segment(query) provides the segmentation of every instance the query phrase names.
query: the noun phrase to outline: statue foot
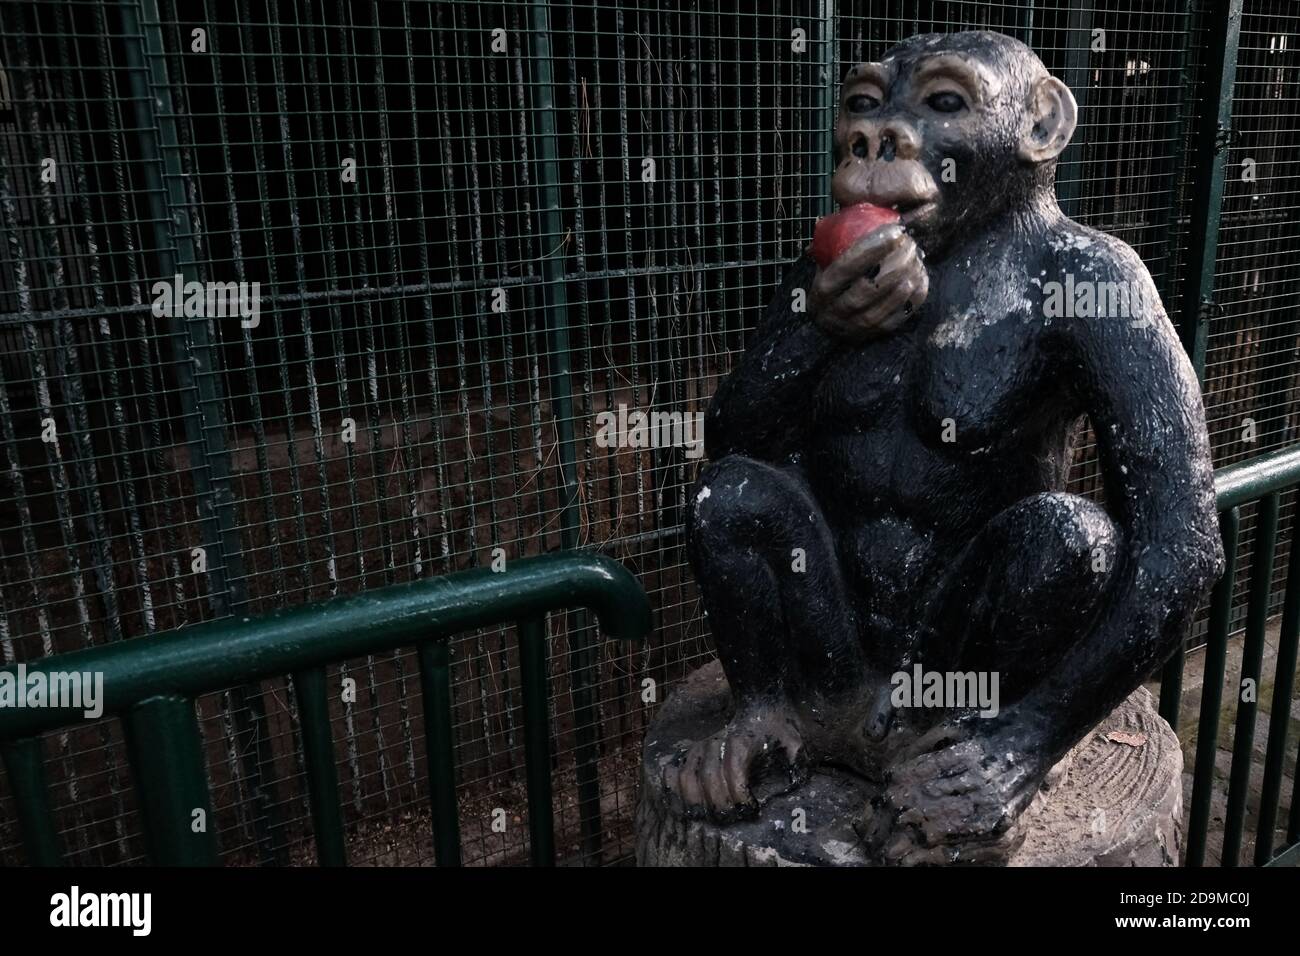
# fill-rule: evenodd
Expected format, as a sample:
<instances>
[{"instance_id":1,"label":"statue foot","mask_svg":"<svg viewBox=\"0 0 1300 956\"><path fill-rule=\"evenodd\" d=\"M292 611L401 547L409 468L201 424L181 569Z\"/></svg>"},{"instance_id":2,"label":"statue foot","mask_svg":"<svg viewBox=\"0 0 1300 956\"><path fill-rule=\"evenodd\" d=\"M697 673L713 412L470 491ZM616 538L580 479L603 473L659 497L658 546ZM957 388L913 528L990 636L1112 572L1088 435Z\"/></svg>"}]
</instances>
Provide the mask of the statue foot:
<instances>
[{"instance_id":1,"label":"statue foot","mask_svg":"<svg viewBox=\"0 0 1300 956\"><path fill-rule=\"evenodd\" d=\"M662 776L663 787L681 801L687 815L706 816L721 823L757 812L760 801L798 786L807 778L808 763L801 723L792 707L785 703L766 700L742 705L722 730L689 746L663 765Z\"/></svg>"},{"instance_id":2,"label":"statue foot","mask_svg":"<svg viewBox=\"0 0 1300 956\"><path fill-rule=\"evenodd\" d=\"M911 756L892 767L881 801L869 810L866 838L876 846L880 862L896 865L926 865L963 863L1004 864L1025 839L1017 824L1020 815L1039 788L1043 777L1029 761L1015 758L1006 742L953 733L952 728L940 726L914 744Z\"/></svg>"}]
</instances>

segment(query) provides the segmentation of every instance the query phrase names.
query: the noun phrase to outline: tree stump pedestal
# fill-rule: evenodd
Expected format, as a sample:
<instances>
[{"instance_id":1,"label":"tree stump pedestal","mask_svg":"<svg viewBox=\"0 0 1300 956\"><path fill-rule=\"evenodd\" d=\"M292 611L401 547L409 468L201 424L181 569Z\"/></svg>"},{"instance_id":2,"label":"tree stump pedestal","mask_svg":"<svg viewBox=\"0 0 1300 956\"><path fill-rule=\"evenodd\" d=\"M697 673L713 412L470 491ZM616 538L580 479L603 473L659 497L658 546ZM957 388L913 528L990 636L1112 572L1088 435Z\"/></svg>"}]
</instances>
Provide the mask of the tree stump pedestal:
<instances>
[{"instance_id":1,"label":"tree stump pedestal","mask_svg":"<svg viewBox=\"0 0 1300 956\"><path fill-rule=\"evenodd\" d=\"M1061 760L1020 820L1027 837L1008 863L1013 866L1177 866L1182 851L1182 755L1176 735L1158 714L1154 697L1140 687ZM719 663L715 661L695 671L664 705L647 731L641 771L641 791L637 814L636 860L641 866L769 866L792 865L851 866L869 865L854 826L869 798L868 783L855 775L830 767L816 768L801 788L763 801L758 817L722 826L703 820L683 818L669 802L660 782L662 763L673 758L680 742L702 739L722 729L730 707L730 690ZM801 809L806 828L793 825Z\"/></svg>"}]
</instances>

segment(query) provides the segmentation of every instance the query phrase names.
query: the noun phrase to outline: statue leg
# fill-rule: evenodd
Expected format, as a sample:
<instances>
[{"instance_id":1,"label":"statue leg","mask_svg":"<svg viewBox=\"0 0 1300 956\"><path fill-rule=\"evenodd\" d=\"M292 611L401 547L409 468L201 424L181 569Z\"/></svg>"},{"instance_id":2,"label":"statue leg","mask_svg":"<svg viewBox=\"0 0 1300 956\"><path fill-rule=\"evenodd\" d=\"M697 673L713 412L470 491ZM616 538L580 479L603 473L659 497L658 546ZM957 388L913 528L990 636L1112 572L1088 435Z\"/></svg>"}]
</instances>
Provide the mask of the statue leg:
<instances>
[{"instance_id":1,"label":"statue leg","mask_svg":"<svg viewBox=\"0 0 1300 956\"><path fill-rule=\"evenodd\" d=\"M728 680L737 700L780 693L809 692L833 696L860 687L864 676L862 652L830 530L803 477L794 469L782 469L733 454L705 468L693 491L688 522L687 550Z\"/></svg>"},{"instance_id":2,"label":"statue leg","mask_svg":"<svg viewBox=\"0 0 1300 956\"><path fill-rule=\"evenodd\" d=\"M1121 537L1105 510L1083 497L1056 492L1027 496L994 516L958 554L946 573L924 597L924 615L914 659L927 672L975 674L980 692L992 689L992 674L998 675L994 701L999 710L1013 704L1040 681L1069 648L1085 638L1107 596ZM863 829L888 859L943 862L954 833L965 833L973 841L962 850L972 860L1001 861L1017 846L1017 831L1008 825L1038 787L1042 777L1022 775L1002 759L1006 745L981 743L982 728L995 724L976 719L964 725L972 739L962 739L944 708L908 707L893 711L890 722L896 732L887 740L889 773L884 811L870 813ZM907 821L896 814L905 808Z\"/></svg>"},{"instance_id":3,"label":"statue leg","mask_svg":"<svg viewBox=\"0 0 1300 956\"><path fill-rule=\"evenodd\" d=\"M1025 498L996 515L960 554L929 600L930 616L922 632L918 658L926 670L995 671L999 676L999 696L1007 704L1040 680L1050 666L1089 625L1101 605L1120 536L1104 509L1087 499L1067 493L1043 493Z\"/></svg>"},{"instance_id":4,"label":"statue leg","mask_svg":"<svg viewBox=\"0 0 1300 956\"><path fill-rule=\"evenodd\" d=\"M800 474L795 469L781 469L740 456L729 456L705 468L693 491L687 525L687 548L716 645L734 697L735 711L725 727L708 739L696 741L663 768L663 784L691 811L705 812L721 820L755 808L750 779L768 769L784 770L787 788L797 785L806 774L805 727L797 706L832 700L861 685L864 675L861 650L829 528Z\"/></svg>"}]
</instances>

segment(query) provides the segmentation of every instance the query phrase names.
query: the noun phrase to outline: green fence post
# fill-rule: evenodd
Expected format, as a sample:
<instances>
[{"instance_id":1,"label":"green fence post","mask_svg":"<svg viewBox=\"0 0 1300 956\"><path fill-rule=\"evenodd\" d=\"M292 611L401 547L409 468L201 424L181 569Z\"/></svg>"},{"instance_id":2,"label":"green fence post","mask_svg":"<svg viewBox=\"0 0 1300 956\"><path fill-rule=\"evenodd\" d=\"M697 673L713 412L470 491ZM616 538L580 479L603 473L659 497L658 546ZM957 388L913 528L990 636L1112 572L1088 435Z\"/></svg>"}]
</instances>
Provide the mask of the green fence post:
<instances>
[{"instance_id":1,"label":"green fence post","mask_svg":"<svg viewBox=\"0 0 1300 956\"><path fill-rule=\"evenodd\" d=\"M551 767L545 617L528 619L519 623L518 632L525 732L525 750L531 858L535 866L554 866L556 861L554 833Z\"/></svg>"},{"instance_id":2,"label":"green fence post","mask_svg":"<svg viewBox=\"0 0 1300 956\"><path fill-rule=\"evenodd\" d=\"M580 512L573 414L565 257L562 252L566 247L558 166L558 147L553 96L554 85L547 0L537 0L532 4L530 40L536 78L532 88L538 138L538 185L541 197L542 225L539 236L543 251L543 300L550 343L551 393L558 443L561 547L567 550L579 547ZM594 642L590 634L586 614L578 612L570 629L571 642L570 663L574 709L575 758L580 821L585 856L595 859L601 851L602 837L598 767L599 748L597 722Z\"/></svg>"},{"instance_id":3,"label":"green fence post","mask_svg":"<svg viewBox=\"0 0 1300 956\"><path fill-rule=\"evenodd\" d=\"M218 862L213 819L194 701L188 697L167 695L150 698L130 708L122 717L134 783L144 823L151 863L162 866L215 866Z\"/></svg>"},{"instance_id":4,"label":"green fence post","mask_svg":"<svg viewBox=\"0 0 1300 956\"><path fill-rule=\"evenodd\" d=\"M1213 589L1205 655L1194 769L1193 788L1189 817L1187 849L1184 862L1187 867L1201 867L1204 862L1210 812L1220 710L1235 581L1240 527L1240 511L1234 507L1220 517L1221 532L1226 560L1225 570Z\"/></svg>"},{"instance_id":5,"label":"green fence post","mask_svg":"<svg viewBox=\"0 0 1300 956\"><path fill-rule=\"evenodd\" d=\"M321 866L343 866L347 864L338 787L338 776L334 754L324 667L315 667L295 672L291 678L296 695L318 861Z\"/></svg>"},{"instance_id":6,"label":"green fence post","mask_svg":"<svg viewBox=\"0 0 1300 956\"><path fill-rule=\"evenodd\" d=\"M1256 834L1254 861L1257 866L1266 865L1272 855L1273 837L1279 809L1298 650L1300 650L1300 552L1293 535L1285 586L1283 614L1279 634L1269 726Z\"/></svg>"},{"instance_id":7,"label":"green fence post","mask_svg":"<svg viewBox=\"0 0 1300 956\"><path fill-rule=\"evenodd\" d=\"M433 836L436 862L439 867L460 867L461 858L458 811L456 792L449 649L446 641L433 639L419 644L418 653L423 708Z\"/></svg>"},{"instance_id":8,"label":"green fence post","mask_svg":"<svg viewBox=\"0 0 1300 956\"><path fill-rule=\"evenodd\" d=\"M1238 866L1245 821L1259 691L1279 520L1279 492L1272 492L1263 498L1258 507L1255 543L1252 559L1246 629L1236 696L1236 713L1228 796L1226 807L1221 865L1227 867ZM1253 682L1254 693L1249 701L1244 698L1244 683L1247 679Z\"/></svg>"},{"instance_id":9,"label":"green fence post","mask_svg":"<svg viewBox=\"0 0 1300 956\"><path fill-rule=\"evenodd\" d=\"M1243 0L1212 0L1207 17L1205 34L1210 40L1200 98L1203 110L1197 121L1195 141L1198 151L1192 182L1194 192L1189 235L1189 278L1178 325L1184 346L1199 376L1204 373L1209 323L1215 308L1213 298L1224 185L1225 150L1230 126Z\"/></svg>"},{"instance_id":10,"label":"green fence post","mask_svg":"<svg viewBox=\"0 0 1300 956\"><path fill-rule=\"evenodd\" d=\"M1179 725L1179 716L1182 692L1182 680L1185 664L1186 650L1181 642L1161 670L1160 683L1160 692L1158 710L1159 714L1176 733Z\"/></svg>"},{"instance_id":11,"label":"green fence post","mask_svg":"<svg viewBox=\"0 0 1300 956\"><path fill-rule=\"evenodd\" d=\"M49 797L39 737L28 737L0 745L0 752L16 805L19 828L29 865L46 867L63 865L63 859L57 828L49 804Z\"/></svg>"}]
</instances>

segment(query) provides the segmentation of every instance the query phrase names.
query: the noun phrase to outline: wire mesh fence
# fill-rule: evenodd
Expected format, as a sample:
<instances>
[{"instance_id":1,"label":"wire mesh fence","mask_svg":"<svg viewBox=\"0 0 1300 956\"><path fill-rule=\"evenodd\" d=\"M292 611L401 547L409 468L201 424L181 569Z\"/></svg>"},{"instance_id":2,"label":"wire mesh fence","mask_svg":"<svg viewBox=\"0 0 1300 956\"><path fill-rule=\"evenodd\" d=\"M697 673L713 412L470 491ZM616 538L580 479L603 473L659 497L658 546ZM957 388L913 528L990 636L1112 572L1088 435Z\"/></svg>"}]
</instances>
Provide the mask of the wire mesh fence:
<instances>
[{"instance_id":1,"label":"wire mesh fence","mask_svg":"<svg viewBox=\"0 0 1300 956\"><path fill-rule=\"evenodd\" d=\"M1058 192L1068 214L1130 242L1147 263L1176 322L1197 321L1183 293L1195 238L1189 227L1198 139L1196 91L1211 43L1204 1L831 2L433 3L173 0L0 5L0 482L0 652L7 663L569 547L597 548L638 573L657 611L654 640L634 654L602 644L581 614L553 623L551 660L557 843L574 862L612 862L628 856L640 739L654 705L712 651L680 541L685 496L700 462L690 447L605 448L601 415L697 414L731 366L769 293L825 211L836 85L844 70L916 31L991 28L1025 39L1080 100L1081 126L1058 171ZM1240 50L1205 388L1218 465L1294 443L1297 181L1287 161L1297 129L1296 14L1283 2L1247 1ZM418 685L410 653L349 662L330 674L359 688L334 714L353 861L432 863ZM312 854L292 685L268 681L215 695L200 704L221 847L229 862L300 862ZM492 629L454 643L456 740L464 861L483 865L527 861L518 663L510 636ZM144 855L117 722L108 720L44 741L60 817L80 863L131 863ZM231 298L225 319L186 314L186 282ZM0 774L0 861L22 859L4 780ZM1100 495L1095 448L1083 433L1072 486Z\"/></svg>"}]
</instances>

